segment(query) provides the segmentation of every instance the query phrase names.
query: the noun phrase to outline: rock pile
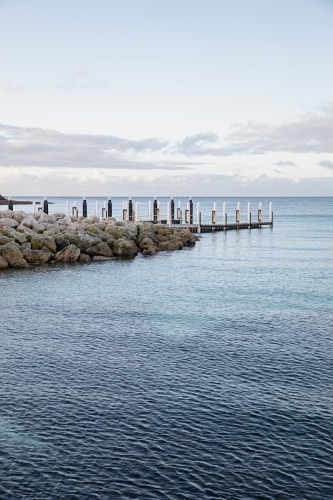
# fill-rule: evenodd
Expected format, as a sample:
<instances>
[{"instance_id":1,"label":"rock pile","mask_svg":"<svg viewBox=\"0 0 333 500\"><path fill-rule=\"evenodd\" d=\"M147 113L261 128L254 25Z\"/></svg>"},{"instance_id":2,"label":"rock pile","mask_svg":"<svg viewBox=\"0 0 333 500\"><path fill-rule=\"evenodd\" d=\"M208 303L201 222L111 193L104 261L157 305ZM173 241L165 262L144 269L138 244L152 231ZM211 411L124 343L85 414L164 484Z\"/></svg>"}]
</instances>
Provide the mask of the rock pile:
<instances>
[{"instance_id":1,"label":"rock pile","mask_svg":"<svg viewBox=\"0 0 333 500\"><path fill-rule=\"evenodd\" d=\"M179 250L185 246L193 246L199 238L185 229L176 229L161 225L155 225L150 223L118 222L112 217L102 221L96 216L85 218L69 217L61 213L50 215L40 212L33 215L20 211L7 211L0 211L0 270L9 267L20 268L52 262L75 262L106 261L115 257L122 258L134 258L139 252L145 255L155 255L158 251L169 250Z\"/></svg>"}]
</instances>

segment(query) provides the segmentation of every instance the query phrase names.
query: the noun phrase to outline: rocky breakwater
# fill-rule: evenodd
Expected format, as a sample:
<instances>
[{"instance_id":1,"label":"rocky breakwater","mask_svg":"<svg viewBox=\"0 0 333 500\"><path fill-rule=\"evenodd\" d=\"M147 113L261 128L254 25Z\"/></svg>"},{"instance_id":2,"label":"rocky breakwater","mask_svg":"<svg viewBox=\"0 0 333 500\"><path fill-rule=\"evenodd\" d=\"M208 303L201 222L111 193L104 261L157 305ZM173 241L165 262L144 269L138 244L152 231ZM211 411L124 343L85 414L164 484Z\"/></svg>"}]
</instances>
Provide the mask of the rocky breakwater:
<instances>
[{"instance_id":1,"label":"rocky breakwater","mask_svg":"<svg viewBox=\"0 0 333 500\"><path fill-rule=\"evenodd\" d=\"M114 258L133 258L140 253L144 255L154 255L158 252L166 250L179 250L186 246L193 246L199 238L185 229L176 229L161 225L154 225L150 223L118 222L113 218L102 220L95 216L84 218L69 217L60 213L52 215L48 215L42 212L33 215L20 211L13 211L7 210L0 212L0 270L10 267L17 268L24 268L30 265L37 265L55 262L78 262L105 261Z\"/></svg>"}]
</instances>

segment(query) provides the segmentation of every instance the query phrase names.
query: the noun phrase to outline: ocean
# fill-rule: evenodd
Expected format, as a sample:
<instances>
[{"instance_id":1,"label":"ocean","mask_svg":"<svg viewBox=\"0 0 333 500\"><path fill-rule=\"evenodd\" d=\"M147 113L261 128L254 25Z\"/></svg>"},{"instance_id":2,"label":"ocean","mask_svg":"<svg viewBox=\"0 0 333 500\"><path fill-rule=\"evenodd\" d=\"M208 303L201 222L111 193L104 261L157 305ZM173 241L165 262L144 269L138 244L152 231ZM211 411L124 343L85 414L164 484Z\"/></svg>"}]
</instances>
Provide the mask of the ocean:
<instances>
[{"instance_id":1,"label":"ocean","mask_svg":"<svg viewBox=\"0 0 333 500\"><path fill-rule=\"evenodd\" d=\"M275 499L333 499L333 197L327 198L218 199L196 198L207 221L211 216L213 202L217 202L218 218L222 217L222 201L227 202L228 222L234 222L237 201L241 203L242 219L246 220L247 201L251 201L253 217L261 200L267 221L269 201L273 201L274 227L202 234L196 247L128 260L86 264L56 265L18 270L7 270L0 272L0 497L7 500L34 499L137 499L141 500ZM67 198L51 198L50 212L64 211ZM102 208L105 198L88 198L89 213L93 213L97 200ZM123 198L114 199L114 213L120 218ZM145 215L149 198L132 200L140 202L140 214ZM81 199L70 198L71 206L76 200L80 209ZM161 199L162 208L168 199Z\"/></svg>"}]
</instances>

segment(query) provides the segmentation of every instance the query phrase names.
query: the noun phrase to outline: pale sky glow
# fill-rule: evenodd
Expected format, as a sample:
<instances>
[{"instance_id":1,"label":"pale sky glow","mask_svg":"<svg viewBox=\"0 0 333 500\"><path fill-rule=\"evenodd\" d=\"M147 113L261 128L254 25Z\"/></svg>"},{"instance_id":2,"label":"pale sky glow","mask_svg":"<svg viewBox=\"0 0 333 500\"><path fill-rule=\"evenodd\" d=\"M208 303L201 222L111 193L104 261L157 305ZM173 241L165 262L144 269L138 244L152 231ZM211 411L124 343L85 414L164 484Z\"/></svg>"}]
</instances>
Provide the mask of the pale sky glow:
<instances>
[{"instance_id":1,"label":"pale sky glow","mask_svg":"<svg viewBox=\"0 0 333 500\"><path fill-rule=\"evenodd\" d=\"M333 2L329 0L161 0L60 0L56 2L12 0L0 0L0 193L7 195L157 195L268 195L333 195Z\"/></svg>"}]
</instances>

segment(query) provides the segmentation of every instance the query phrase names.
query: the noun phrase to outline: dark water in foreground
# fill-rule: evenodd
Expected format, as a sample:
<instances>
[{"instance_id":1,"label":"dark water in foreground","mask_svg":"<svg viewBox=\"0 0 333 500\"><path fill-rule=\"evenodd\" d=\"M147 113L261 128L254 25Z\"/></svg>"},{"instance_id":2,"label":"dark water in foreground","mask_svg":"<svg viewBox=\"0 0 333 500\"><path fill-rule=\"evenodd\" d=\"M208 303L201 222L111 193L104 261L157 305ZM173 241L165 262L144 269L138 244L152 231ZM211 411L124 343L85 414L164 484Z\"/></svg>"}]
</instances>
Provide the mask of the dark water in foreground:
<instances>
[{"instance_id":1,"label":"dark water in foreground","mask_svg":"<svg viewBox=\"0 0 333 500\"><path fill-rule=\"evenodd\" d=\"M136 260L49 267L0 273L0 498L8 499L333 499L333 223L333 198L274 200L274 229L205 234L195 248Z\"/></svg>"}]
</instances>

